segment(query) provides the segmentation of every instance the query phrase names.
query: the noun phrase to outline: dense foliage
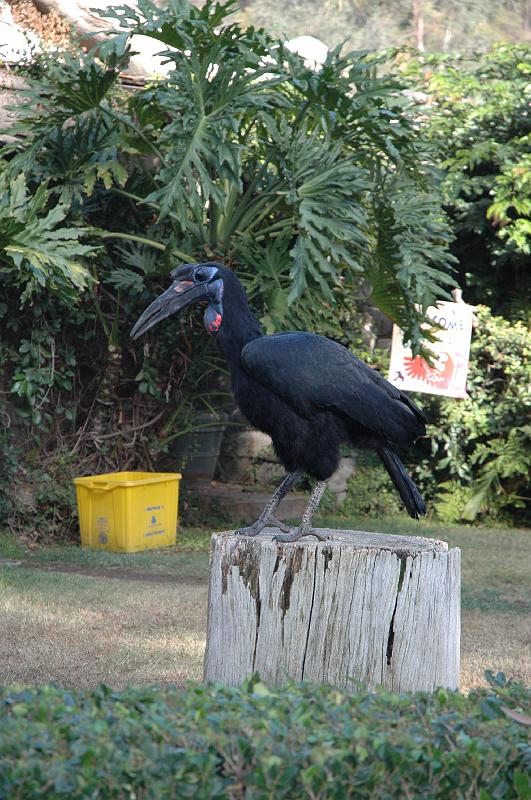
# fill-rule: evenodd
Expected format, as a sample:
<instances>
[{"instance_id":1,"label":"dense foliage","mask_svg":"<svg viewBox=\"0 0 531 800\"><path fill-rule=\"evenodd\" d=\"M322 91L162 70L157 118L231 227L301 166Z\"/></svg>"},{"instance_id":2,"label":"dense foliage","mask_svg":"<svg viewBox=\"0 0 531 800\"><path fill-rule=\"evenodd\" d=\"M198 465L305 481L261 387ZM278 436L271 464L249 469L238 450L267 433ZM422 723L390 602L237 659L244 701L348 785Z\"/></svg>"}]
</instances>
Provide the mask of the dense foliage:
<instances>
[{"instance_id":1,"label":"dense foliage","mask_svg":"<svg viewBox=\"0 0 531 800\"><path fill-rule=\"evenodd\" d=\"M414 110L394 79L377 76L374 61L365 54L332 52L322 71L315 73L264 31L240 27L227 19L234 5L208 2L199 10L184 0L173 0L165 12L142 0L141 13L125 9L106 12L125 28L95 55L73 51L32 66L25 105L17 107L21 118L9 132L18 136L4 145L0 167L0 288L0 354L3 364L1 413L15 436L2 441L11 458L17 442L28 482L40 483L60 464L63 476L69 465L78 473L156 466L173 439L190 429L196 409L216 411L228 400L218 357L194 317L170 320L141 346L132 346L127 335L136 317L167 282L168 271L183 262L219 258L236 269L248 288L252 304L267 332L293 327L315 329L349 343L357 339L356 314L368 298L401 324L414 343L420 341L417 306L426 307L451 283L447 245L450 235L441 204L431 153L417 127ZM128 36L138 32L156 39L173 67L168 78L130 92L120 87L119 74L129 61ZM69 502L66 496L53 511L58 526L68 526ZM40 516L37 524L50 529L51 521ZM35 502L25 516L36 518Z\"/></svg>"},{"instance_id":2,"label":"dense foliage","mask_svg":"<svg viewBox=\"0 0 531 800\"><path fill-rule=\"evenodd\" d=\"M426 306L448 285L446 244L449 238L425 144L416 129L413 107L397 91L397 83L376 76L374 64L363 55L332 52L324 68L316 73L265 33L227 23L233 0L221 6L208 2L201 10L177 0L166 13L144 0L141 13L125 8L105 11L128 31L155 38L174 67L167 82L155 82L127 99L114 94L119 69L128 61L123 35L109 43L110 54L102 63L89 56L45 63L45 76L33 82L26 115L17 126L25 141L6 147L6 177L26 174L26 181L39 181L70 215L70 228L87 220L120 239L160 250L156 275L178 261L218 257L242 270L260 307L274 314L268 324L315 321L316 310L330 328L336 323L329 302L344 302L369 277L376 303L381 300L416 343L419 333L414 303ZM152 274L154 254L124 245L112 267L111 286L139 293L145 273ZM23 300L45 277L34 271Z\"/></svg>"},{"instance_id":3,"label":"dense foliage","mask_svg":"<svg viewBox=\"0 0 531 800\"><path fill-rule=\"evenodd\" d=\"M289 684L285 687L269 688L253 677L239 689L194 685L184 690L168 688L137 688L117 693L103 686L93 692L67 692L55 687L0 690L0 795L4 797L93 798L269 798L431 798L484 800L530 798L529 770L531 755L524 720L529 707L529 694L519 685L506 685L502 674L491 678L496 692L474 692L468 698L442 689L433 694L395 694L340 691L331 687Z\"/></svg>"},{"instance_id":4,"label":"dense foliage","mask_svg":"<svg viewBox=\"0 0 531 800\"><path fill-rule=\"evenodd\" d=\"M428 428L430 452L416 471L423 488L434 499L438 516L449 521L472 520L482 515L529 524L531 499L531 358L531 331L521 322L511 323L501 317L493 316L487 307L481 306L477 310L477 322L472 339L469 375L467 384L468 398L459 401L449 398L424 398L425 410L431 422Z\"/></svg>"},{"instance_id":5,"label":"dense foliage","mask_svg":"<svg viewBox=\"0 0 531 800\"><path fill-rule=\"evenodd\" d=\"M452 248L458 260L459 280L468 302L487 304L498 314L531 322L531 117L529 109L531 97L531 47L524 45L500 45L472 62L436 55L400 54L397 58L402 76L407 75L416 89L421 89L426 99L422 124L439 151L446 174L443 190L456 238Z\"/></svg>"}]
</instances>

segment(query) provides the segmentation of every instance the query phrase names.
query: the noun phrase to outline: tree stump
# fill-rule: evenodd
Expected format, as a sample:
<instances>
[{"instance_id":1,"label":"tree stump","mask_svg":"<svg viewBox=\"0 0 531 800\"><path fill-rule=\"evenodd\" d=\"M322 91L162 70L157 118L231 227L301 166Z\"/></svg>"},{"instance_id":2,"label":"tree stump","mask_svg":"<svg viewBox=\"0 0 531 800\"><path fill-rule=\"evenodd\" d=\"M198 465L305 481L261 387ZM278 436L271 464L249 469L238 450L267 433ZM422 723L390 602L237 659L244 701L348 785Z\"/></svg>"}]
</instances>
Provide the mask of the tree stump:
<instances>
[{"instance_id":1,"label":"tree stump","mask_svg":"<svg viewBox=\"0 0 531 800\"><path fill-rule=\"evenodd\" d=\"M354 688L357 682L372 690L379 685L394 691L433 690L438 687L458 688L460 657L460 550L438 540L352 531L320 530L331 537L324 543L308 537L287 545L271 540L276 530L269 528L257 538L237 536L232 532L217 533L212 536L207 638L203 679L236 686L256 670L267 684L283 683L287 678Z\"/></svg>"}]
</instances>

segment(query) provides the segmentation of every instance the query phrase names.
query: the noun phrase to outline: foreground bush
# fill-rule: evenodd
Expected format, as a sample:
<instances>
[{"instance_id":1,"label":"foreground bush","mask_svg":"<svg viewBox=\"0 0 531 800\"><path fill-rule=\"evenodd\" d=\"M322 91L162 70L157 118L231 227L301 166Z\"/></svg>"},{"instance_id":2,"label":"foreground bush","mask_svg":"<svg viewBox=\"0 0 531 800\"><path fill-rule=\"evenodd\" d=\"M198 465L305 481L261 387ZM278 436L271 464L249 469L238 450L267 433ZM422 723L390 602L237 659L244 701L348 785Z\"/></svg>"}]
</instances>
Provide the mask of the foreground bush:
<instances>
[{"instance_id":1,"label":"foreground bush","mask_svg":"<svg viewBox=\"0 0 531 800\"><path fill-rule=\"evenodd\" d=\"M442 690L435 694L348 693L331 688L292 684L271 690L253 677L240 689L193 685L182 691L175 688L132 688L120 693L103 687L91 692L68 692L55 687L0 690L0 797L93 798L380 798L529 798L531 789L526 773L531 756L525 728L516 718L525 715L530 696L521 686L505 686L502 675L492 680L496 693L478 692L467 697Z\"/></svg>"}]
</instances>

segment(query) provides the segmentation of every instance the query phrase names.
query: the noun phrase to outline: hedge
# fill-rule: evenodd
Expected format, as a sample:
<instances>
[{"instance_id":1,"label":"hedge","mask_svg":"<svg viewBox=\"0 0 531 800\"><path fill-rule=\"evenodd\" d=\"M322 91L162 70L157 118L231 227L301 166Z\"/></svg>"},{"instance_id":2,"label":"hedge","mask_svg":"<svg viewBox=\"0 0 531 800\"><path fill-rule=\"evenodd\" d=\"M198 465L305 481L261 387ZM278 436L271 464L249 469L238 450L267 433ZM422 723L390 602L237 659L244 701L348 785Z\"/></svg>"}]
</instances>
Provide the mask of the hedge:
<instances>
[{"instance_id":1,"label":"hedge","mask_svg":"<svg viewBox=\"0 0 531 800\"><path fill-rule=\"evenodd\" d=\"M506 684L502 675L493 679L494 691L475 691L467 697L455 692L403 694L340 691L330 687L293 684L269 689L255 675L240 689L194 684L182 689L175 687L130 688L119 692L103 686L93 691L66 691L54 686L0 689L0 798L69 798L225 798L229 800L269 798L445 798L479 798L531 798L528 776L531 756L525 721L531 694L520 685Z\"/></svg>"}]
</instances>

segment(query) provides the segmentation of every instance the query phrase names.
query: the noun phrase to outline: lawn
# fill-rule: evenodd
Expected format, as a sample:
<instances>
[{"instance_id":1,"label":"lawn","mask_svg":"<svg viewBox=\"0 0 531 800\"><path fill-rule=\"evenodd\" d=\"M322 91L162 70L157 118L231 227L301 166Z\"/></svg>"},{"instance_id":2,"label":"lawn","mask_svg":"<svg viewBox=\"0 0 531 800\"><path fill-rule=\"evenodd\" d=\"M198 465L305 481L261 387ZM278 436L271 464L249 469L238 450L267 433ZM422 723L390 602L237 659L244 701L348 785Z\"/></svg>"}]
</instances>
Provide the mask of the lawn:
<instances>
[{"instance_id":1,"label":"lawn","mask_svg":"<svg viewBox=\"0 0 531 800\"><path fill-rule=\"evenodd\" d=\"M74 546L39 547L30 553L8 536L0 537L0 659L3 683L42 684L53 680L62 686L92 687L102 682L119 689L129 684L181 682L201 678L206 626L209 530L191 529L181 532L178 547L163 551L126 555L84 550ZM462 549L463 596L462 601L462 690L483 684L483 669L502 670L515 679L531 683L529 614L531 610L529 586L531 531L522 529L450 527L423 522L415 525L407 517L389 520L346 519L321 518L318 525L430 536L443 539Z\"/></svg>"}]
</instances>

